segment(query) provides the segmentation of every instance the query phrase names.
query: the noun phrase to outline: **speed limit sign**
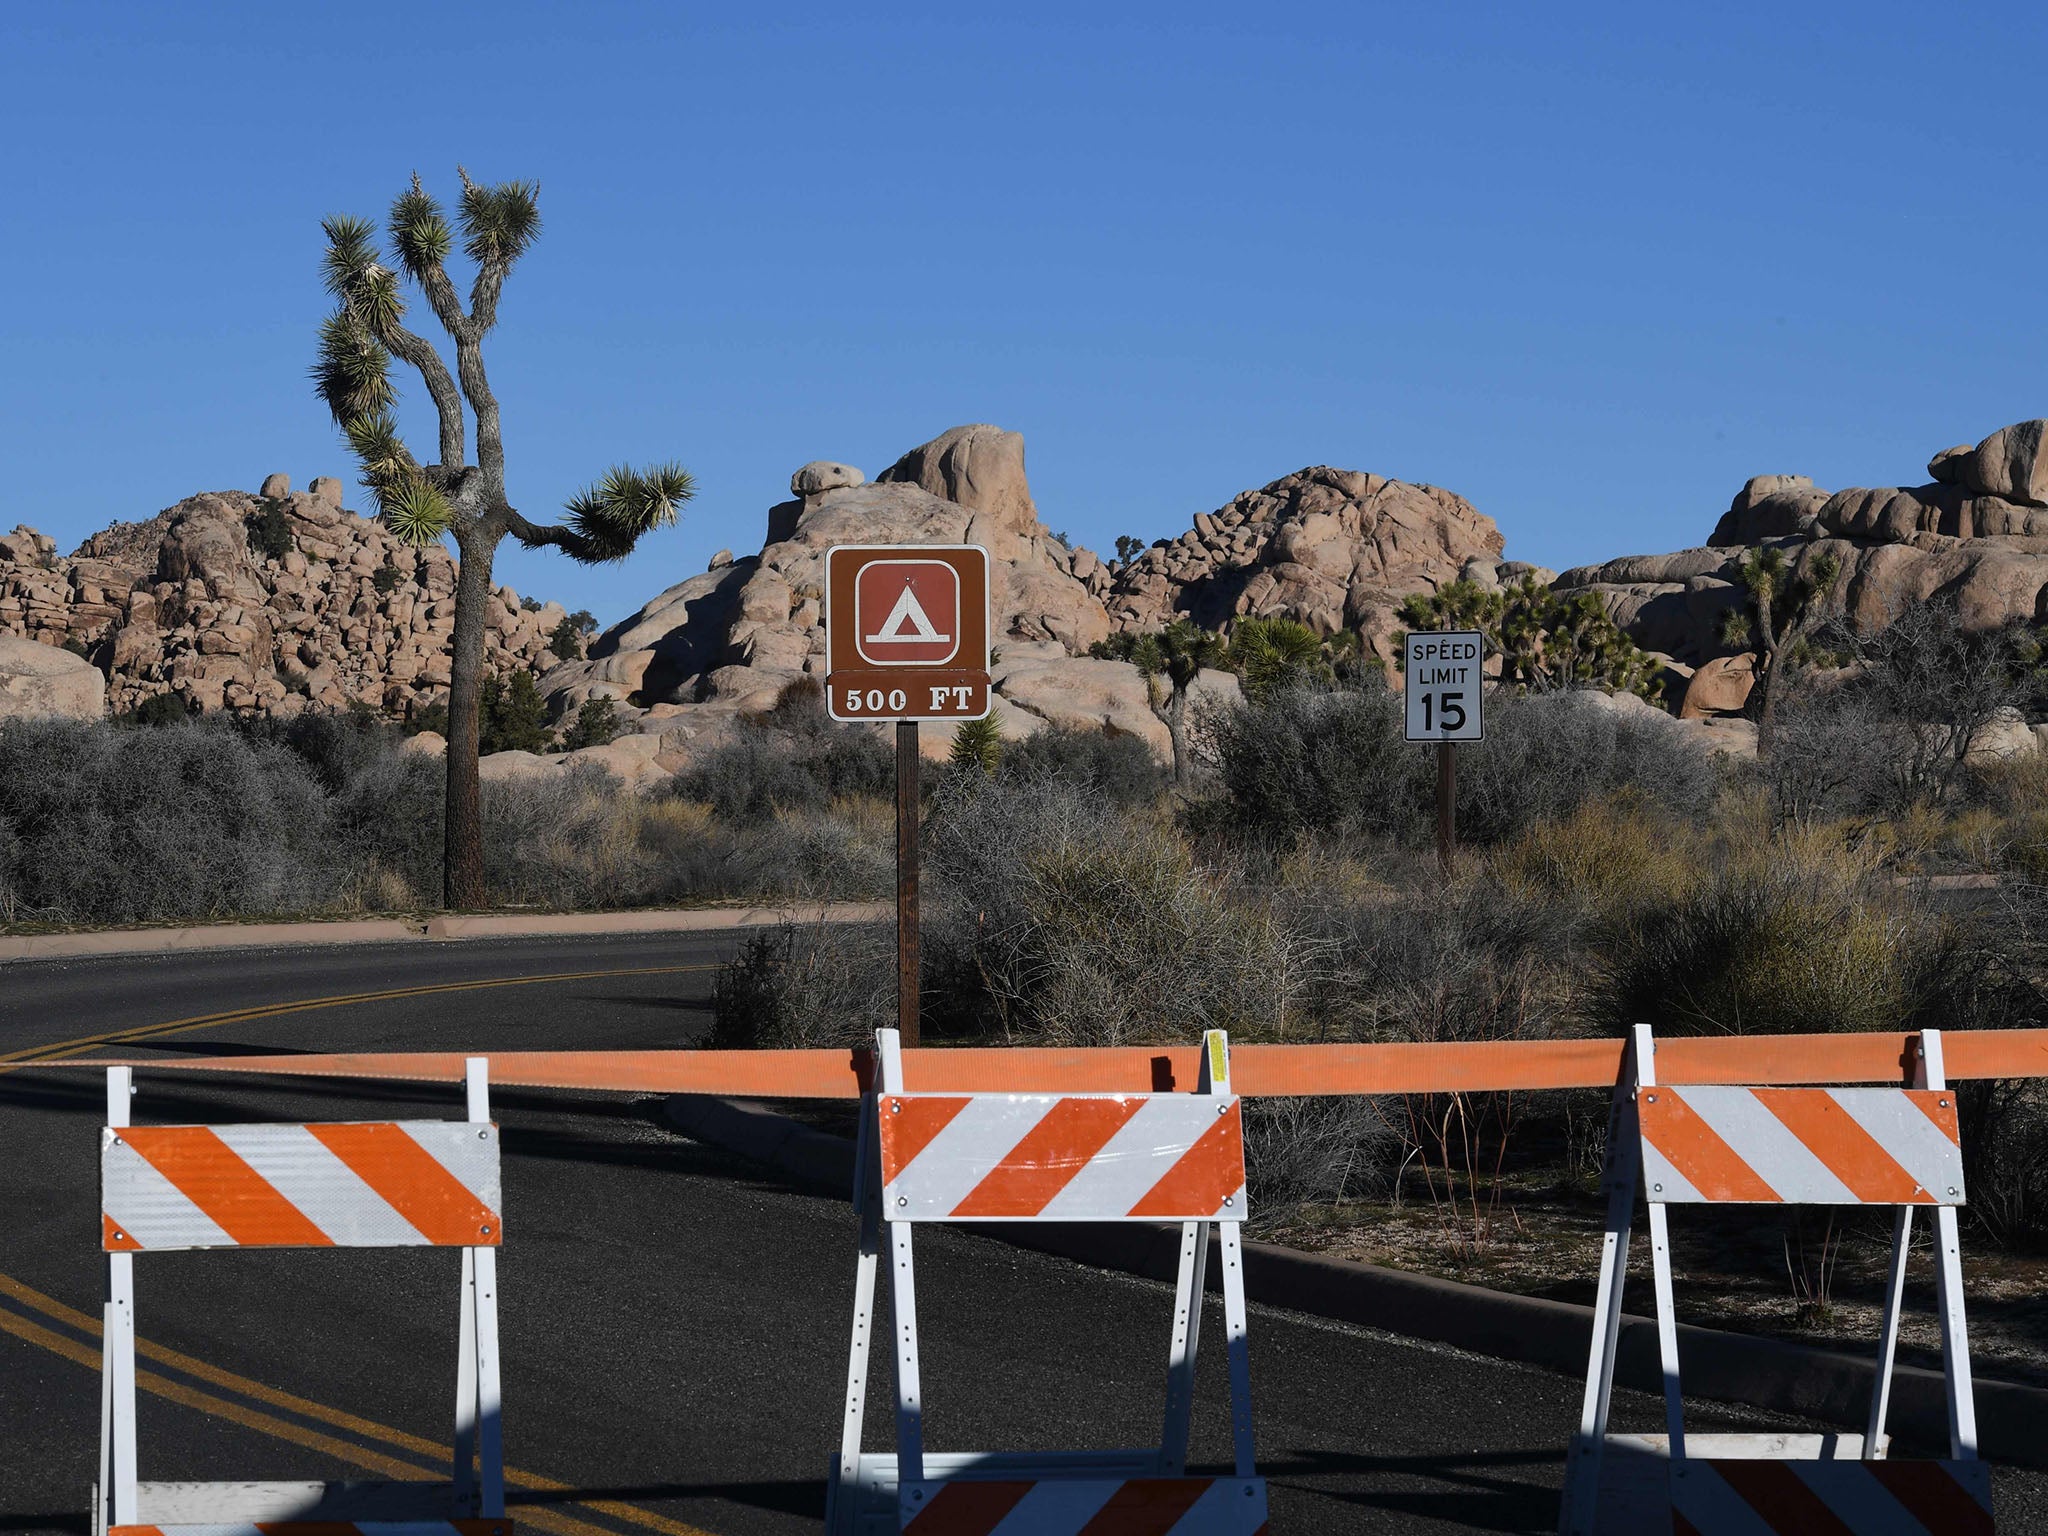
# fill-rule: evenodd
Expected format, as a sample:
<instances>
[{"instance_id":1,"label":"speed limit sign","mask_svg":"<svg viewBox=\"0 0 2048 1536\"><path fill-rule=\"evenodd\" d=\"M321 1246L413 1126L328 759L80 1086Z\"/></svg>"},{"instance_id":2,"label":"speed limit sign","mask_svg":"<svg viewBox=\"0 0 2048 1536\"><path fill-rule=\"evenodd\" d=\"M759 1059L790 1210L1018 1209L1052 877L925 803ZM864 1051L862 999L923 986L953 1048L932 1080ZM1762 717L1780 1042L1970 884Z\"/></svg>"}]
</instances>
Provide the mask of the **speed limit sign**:
<instances>
[{"instance_id":1,"label":"speed limit sign","mask_svg":"<svg viewBox=\"0 0 2048 1536\"><path fill-rule=\"evenodd\" d=\"M1408 741L1462 742L1482 740L1482 666L1485 652L1483 636L1477 632L1408 633L1404 651L1405 735Z\"/></svg>"}]
</instances>

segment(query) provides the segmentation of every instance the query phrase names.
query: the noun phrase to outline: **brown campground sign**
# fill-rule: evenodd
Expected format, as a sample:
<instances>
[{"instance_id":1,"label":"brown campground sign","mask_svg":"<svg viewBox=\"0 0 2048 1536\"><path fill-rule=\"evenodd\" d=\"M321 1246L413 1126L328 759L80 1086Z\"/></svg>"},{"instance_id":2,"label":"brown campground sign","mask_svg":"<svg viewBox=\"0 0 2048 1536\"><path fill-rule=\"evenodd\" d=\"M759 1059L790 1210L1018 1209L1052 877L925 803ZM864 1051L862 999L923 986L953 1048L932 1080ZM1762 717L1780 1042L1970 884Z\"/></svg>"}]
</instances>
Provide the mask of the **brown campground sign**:
<instances>
[{"instance_id":1,"label":"brown campground sign","mask_svg":"<svg viewBox=\"0 0 2048 1536\"><path fill-rule=\"evenodd\" d=\"M840 721L959 721L984 717L990 710L988 556L980 546L895 545L889 546L837 546L828 550L826 604L828 711Z\"/></svg>"}]
</instances>

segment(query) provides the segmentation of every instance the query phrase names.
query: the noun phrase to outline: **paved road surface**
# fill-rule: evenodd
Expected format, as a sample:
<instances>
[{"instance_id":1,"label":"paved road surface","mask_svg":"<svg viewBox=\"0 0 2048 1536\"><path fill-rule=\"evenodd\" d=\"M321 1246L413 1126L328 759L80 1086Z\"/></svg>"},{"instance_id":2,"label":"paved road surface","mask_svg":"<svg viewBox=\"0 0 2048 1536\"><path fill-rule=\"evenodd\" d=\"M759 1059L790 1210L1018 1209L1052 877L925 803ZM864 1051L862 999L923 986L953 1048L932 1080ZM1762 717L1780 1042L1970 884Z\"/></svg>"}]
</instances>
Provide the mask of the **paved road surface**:
<instances>
[{"instance_id":1,"label":"paved road surface","mask_svg":"<svg viewBox=\"0 0 2048 1536\"><path fill-rule=\"evenodd\" d=\"M789 1192L744 1162L665 1132L650 1100L503 1091L493 1097L505 1134L508 1237L501 1263L507 1446L517 1522L568 1536L748 1536L817 1531L844 1367L855 1231L847 1204ZM175 956L9 966L0 972L0 1532L79 1531L97 1458L96 1322L103 1283L94 1212L104 1079L92 1072L10 1071L3 1059L108 1034L122 1054L658 1046L687 1043L707 1024L711 969L733 939L663 937ZM429 1476L445 1453L453 1402L456 1254L406 1251L165 1254L137 1261L144 1477ZM1273 1490L1276 1533L1549 1531L1577 1384L1543 1373L1255 1307L1252 1331L1259 1453ZM1134 1444L1157 1438L1168 1290L935 1228L918 1230L929 1445L979 1449ZM454 1087L208 1082L140 1071L136 1120L320 1119L460 1112ZM1194 1456L1228 1469L1222 1361L1204 1360ZM2048 1530L2048 1478L2000 1470L2001 1530ZM1654 1428L1657 1406L1624 1394L1617 1423ZM888 1433L886 1364L877 1371L870 1421ZM1699 1427L1747 1421L1722 1410L1697 1415Z\"/></svg>"}]
</instances>

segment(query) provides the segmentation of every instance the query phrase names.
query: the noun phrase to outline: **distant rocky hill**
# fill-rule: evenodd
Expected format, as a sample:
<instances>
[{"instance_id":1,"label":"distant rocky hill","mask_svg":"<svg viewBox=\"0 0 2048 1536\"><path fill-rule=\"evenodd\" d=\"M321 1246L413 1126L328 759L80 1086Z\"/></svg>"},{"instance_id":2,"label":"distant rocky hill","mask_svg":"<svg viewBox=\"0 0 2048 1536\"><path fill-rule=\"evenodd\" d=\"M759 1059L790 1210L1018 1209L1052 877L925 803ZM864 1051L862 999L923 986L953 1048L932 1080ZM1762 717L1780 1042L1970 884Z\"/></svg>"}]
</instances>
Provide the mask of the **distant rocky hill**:
<instances>
[{"instance_id":1,"label":"distant rocky hill","mask_svg":"<svg viewBox=\"0 0 2048 1536\"><path fill-rule=\"evenodd\" d=\"M1154 629L1180 615L1221 631L1243 616L1295 618L1326 634L1348 628L1389 660L1401 600L1461 578L1488 586L1525 577L1596 595L1637 643L1666 659L1681 681L1671 700L1723 747L1754 745L1740 719L1749 658L1723 639L1725 615L1743 601L1737 570L1750 549L1775 545L1799 563L1828 550L1840 560L1842 612L1861 629L1879 629L1906 604L1945 595L1976 625L2048 616L2048 422L2036 419L1934 456L1928 486L1828 492L1793 474L1752 478L1701 547L1554 573L1507 560L1496 523L1451 491L1323 465L1305 468L1194 516L1187 531L1116 560L1065 543L1041 520L1027 480L1022 436L988 424L959 426L911 450L870 481L859 468L822 459L802 466L759 524L759 552L720 551L707 570L669 587L574 659L548 649L563 609L528 606L500 587L487 638L487 669L535 672L558 720L594 696L610 696L626 734L616 746L549 758L499 753L489 773L549 772L587 756L633 780L666 773L804 680L823 680L823 553L839 542L971 542L989 548L994 568L995 715L1013 738L1052 723L1135 734L1164 755L1168 739L1135 667L1086 654L1112 633ZM456 564L440 546L415 552L343 506L339 482L318 478L301 494L275 474L256 492L204 492L141 522L106 529L67 559L31 528L0 538L0 713L100 711L128 709L167 691L200 708L285 712L363 702L401 718L445 696ZM1236 680L1206 673L1197 689L1227 698ZM48 652L65 646L91 657L94 667Z\"/></svg>"},{"instance_id":2,"label":"distant rocky hill","mask_svg":"<svg viewBox=\"0 0 2048 1536\"><path fill-rule=\"evenodd\" d=\"M1757 547L1779 547L1799 569L1826 552L1841 566L1835 596L1842 617L1861 633L1879 632L1909 605L1938 598L1954 602L1968 625L1987 628L2013 620L2048 623L2048 421L2036 419L2003 428L1976 444L1943 449L1928 464L1932 483L1915 487L1854 488L1830 492L1797 474L1758 475L1744 485L1702 546L1663 555L1630 556L1566 571L1556 579L1558 589L1592 591L1637 643L1670 659L1677 671L1695 675L1682 707L1691 715L1729 714L1743 707L1751 658L1725 636L1726 615L1746 601L1738 573L1743 558Z\"/></svg>"},{"instance_id":3,"label":"distant rocky hill","mask_svg":"<svg viewBox=\"0 0 2048 1536\"><path fill-rule=\"evenodd\" d=\"M194 708L291 713L314 705L338 709L358 700L401 718L440 697L448 683L456 565L439 545L417 552L396 541L380 524L343 509L340 482L320 477L299 494L282 474L268 477L259 492L221 491L191 496L144 522L118 524L90 538L69 558L58 555L53 539L24 526L0 538L0 633L82 652L105 674L105 706L123 712L158 694L176 693ZM564 611L553 603L529 611L510 587L500 589L485 640L488 671L543 670L557 662L546 646ZM252 530L269 518L279 553L252 546Z\"/></svg>"},{"instance_id":4,"label":"distant rocky hill","mask_svg":"<svg viewBox=\"0 0 2048 1536\"><path fill-rule=\"evenodd\" d=\"M1131 733L1166 751L1166 730L1148 706L1145 680L1129 663L1088 658L1088 647L1119 630L1153 628L1182 613L1216 629L1245 614L1293 616L1326 632L1352 626L1385 653L1401 598L1455 579L1477 562L1490 580L1503 542L1493 522L1451 493L1345 470L1308 468L1197 517L1188 533L1119 563L1062 543L1040 519L1026 477L1022 436L985 423L958 427L912 450L870 482L858 468L830 461L808 463L792 475L792 499L768 508L759 554L720 553L707 571L673 586L593 643L588 658L551 670L541 684L564 713L595 694L610 694L635 730L667 738L662 759L678 758L741 714L770 706L790 684L824 674L823 561L830 545L853 542L968 542L989 548L994 576L995 711L1006 733L1016 737L1052 723ZM1236 680L1214 673L1199 686L1228 695Z\"/></svg>"}]
</instances>

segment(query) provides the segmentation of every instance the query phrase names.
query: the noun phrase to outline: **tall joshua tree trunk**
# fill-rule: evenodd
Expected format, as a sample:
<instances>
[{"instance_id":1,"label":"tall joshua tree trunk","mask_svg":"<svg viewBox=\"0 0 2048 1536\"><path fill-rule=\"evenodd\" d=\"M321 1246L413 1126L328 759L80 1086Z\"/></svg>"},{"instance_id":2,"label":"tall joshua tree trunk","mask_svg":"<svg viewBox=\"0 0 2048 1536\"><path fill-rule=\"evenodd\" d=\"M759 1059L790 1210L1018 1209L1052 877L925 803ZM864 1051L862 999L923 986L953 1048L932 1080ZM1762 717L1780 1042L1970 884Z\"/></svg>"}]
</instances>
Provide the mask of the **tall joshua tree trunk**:
<instances>
[{"instance_id":1,"label":"tall joshua tree trunk","mask_svg":"<svg viewBox=\"0 0 2048 1536\"><path fill-rule=\"evenodd\" d=\"M523 182L477 185L458 167L463 190L459 211L465 253L476 268L466 311L445 265L455 239L451 226L416 174L389 210L388 230L399 264L424 296L457 350L454 375L433 344L404 326L398 271L382 262L373 224L350 216L326 219L325 281L338 306L321 328L315 384L354 450L384 520L398 538L417 548L453 536L460 559L448 709L443 900L450 907L473 908L486 904L478 754L484 637L495 548L508 533L528 547L554 546L586 564L623 559L646 531L671 523L695 489L689 473L672 462L637 471L620 465L569 502L563 524L531 524L508 501L500 415L480 354L483 338L494 328L504 279L538 232L537 187ZM390 362L395 355L417 370L437 410L439 462L420 464L405 444L395 418ZM466 463L466 409L474 423L476 463Z\"/></svg>"},{"instance_id":2,"label":"tall joshua tree trunk","mask_svg":"<svg viewBox=\"0 0 2048 1536\"><path fill-rule=\"evenodd\" d=\"M456 535L459 563L448 710L448 745L445 763L444 899L450 907L473 908L486 904L479 759L481 686L486 607L491 599L495 541L470 532Z\"/></svg>"}]
</instances>

